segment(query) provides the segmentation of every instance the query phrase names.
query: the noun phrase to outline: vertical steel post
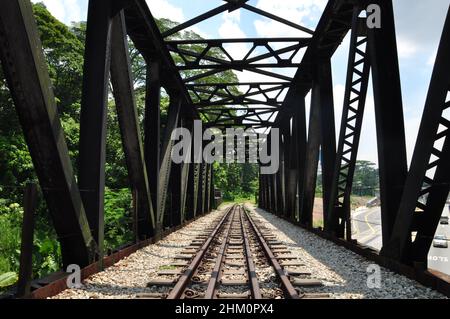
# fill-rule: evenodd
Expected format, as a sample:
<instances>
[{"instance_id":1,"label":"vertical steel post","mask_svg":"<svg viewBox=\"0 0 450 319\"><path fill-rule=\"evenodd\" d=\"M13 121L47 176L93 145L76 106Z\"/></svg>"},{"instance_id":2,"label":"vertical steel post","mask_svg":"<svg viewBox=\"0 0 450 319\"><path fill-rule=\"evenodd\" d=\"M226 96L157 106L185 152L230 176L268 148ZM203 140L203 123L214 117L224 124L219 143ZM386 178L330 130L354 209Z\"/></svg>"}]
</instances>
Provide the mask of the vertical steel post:
<instances>
[{"instance_id":1,"label":"vertical steel post","mask_svg":"<svg viewBox=\"0 0 450 319\"><path fill-rule=\"evenodd\" d=\"M135 100L130 61L128 50L128 42L126 34L126 27L122 11L114 19L112 30L112 38L111 43L112 47L111 62L111 80L115 99L118 118L122 141L130 183L130 187L136 196L137 218L137 231L136 235L140 239L149 238L153 236L155 225L155 220L148 179L147 170L145 164L142 140L141 136L137 109Z\"/></svg>"},{"instance_id":2,"label":"vertical steel post","mask_svg":"<svg viewBox=\"0 0 450 319\"><path fill-rule=\"evenodd\" d=\"M347 240L351 240L352 235L351 230L351 195L354 175L356 164L368 86L370 71L370 58L366 51L367 35L366 19L359 17L361 10L358 6L354 8L350 46L345 93L336 164L331 193L331 199L329 203L329 213L327 226L325 230L341 238L344 238L344 232Z\"/></svg>"},{"instance_id":3,"label":"vertical steel post","mask_svg":"<svg viewBox=\"0 0 450 319\"><path fill-rule=\"evenodd\" d=\"M150 193L156 221L155 228L155 233L160 231L162 227L159 214L160 214L160 209L158 197L160 193L159 188L160 162L161 127L160 120L161 115L160 106L161 93L160 66L159 61L155 61L147 66L146 85L145 115L144 122L144 147L146 167L149 181Z\"/></svg>"},{"instance_id":4,"label":"vertical steel post","mask_svg":"<svg viewBox=\"0 0 450 319\"><path fill-rule=\"evenodd\" d=\"M180 204L181 220L183 223L186 219L186 208L188 192L189 178L191 163L187 162L181 164L181 187L180 191L181 193ZM181 126L185 127L190 131L192 131L192 120L182 119ZM192 145L190 142L187 151L189 153L191 153Z\"/></svg>"},{"instance_id":5,"label":"vertical steel post","mask_svg":"<svg viewBox=\"0 0 450 319\"><path fill-rule=\"evenodd\" d=\"M383 244L387 242L391 236L393 227L399 207L403 189L407 174L407 161L403 111L398 57L392 0L377 0L371 2L381 7L381 28L368 29L368 47L371 60L377 134L380 182L381 211Z\"/></svg>"},{"instance_id":6,"label":"vertical steel post","mask_svg":"<svg viewBox=\"0 0 450 319\"><path fill-rule=\"evenodd\" d=\"M206 165L203 161L202 163L198 164L199 168L198 176L198 180L197 201L197 210L196 214L199 215L203 215L204 209L204 205L205 185L206 169Z\"/></svg>"},{"instance_id":7,"label":"vertical steel post","mask_svg":"<svg viewBox=\"0 0 450 319\"><path fill-rule=\"evenodd\" d=\"M35 212L37 204L37 185L30 183L26 185L24 193L23 219L21 239L20 267L19 272L19 278L17 286L17 297L24 297L30 294L32 275L33 262L32 264L33 250L33 244L35 221Z\"/></svg>"},{"instance_id":8,"label":"vertical steel post","mask_svg":"<svg viewBox=\"0 0 450 319\"><path fill-rule=\"evenodd\" d=\"M422 119L409 172L401 199L399 210L393 228L392 235L384 246L381 252L385 256L424 268L427 266L427 256L450 190L450 89L450 7L448 13L438 51Z\"/></svg>"},{"instance_id":9,"label":"vertical steel post","mask_svg":"<svg viewBox=\"0 0 450 319\"><path fill-rule=\"evenodd\" d=\"M110 66L111 34L111 29L113 13L113 2L106 0L89 1L84 63L83 86L81 104L80 127L79 173L79 184L84 205L91 230L98 247L99 260L102 260L103 250L104 228L104 202L105 180L106 138L107 99Z\"/></svg>"},{"instance_id":10,"label":"vertical steel post","mask_svg":"<svg viewBox=\"0 0 450 319\"><path fill-rule=\"evenodd\" d=\"M7 83L11 93L29 151L57 234L61 245L61 251L64 266L74 263L84 267L92 261L96 244L92 237L78 187L73 170L58 113L54 95L33 12L31 2L27 0L3 1L0 12L0 57Z\"/></svg>"},{"instance_id":11,"label":"vertical steel post","mask_svg":"<svg viewBox=\"0 0 450 319\"><path fill-rule=\"evenodd\" d=\"M293 168L296 172L297 176L296 177L294 188L294 199L293 208L298 215L298 219L303 208L302 204L303 202L305 179L306 169L307 147L306 109L304 97L299 97L298 100L299 105L295 109L293 117L293 139L295 142L295 146L292 155Z\"/></svg>"},{"instance_id":12,"label":"vertical steel post","mask_svg":"<svg viewBox=\"0 0 450 319\"><path fill-rule=\"evenodd\" d=\"M168 189L172 165L171 155L174 142L171 138L173 132L176 128L179 121L179 116L181 109L181 100L179 96L175 95L170 98L167 122L164 134L164 138L160 153L161 157L160 160L159 181L158 192L157 219L159 224L163 226L163 220L165 212Z\"/></svg>"},{"instance_id":13,"label":"vertical steel post","mask_svg":"<svg viewBox=\"0 0 450 319\"><path fill-rule=\"evenodd\" d=\"M333 93L331 69L331 64L329 60L322 60L317 62L315 69L311 101L311 106L305 171L305 175L302 204L302 210L300 218L300 222L308 226L312 226L313 209L314 205L318 163L320 156L322 169L323 200L324 206L323 218L325 224L328 216L328 210L327 206L330 200L330 195L334 169L336 148L334 114Z\"/></svg>"},{"instance_id":14,"label":"vertical steel post","mask_svg":"<svg viewBox=\"0 0 450 319\"><path fill-rule=\"evenodd\" d=\"M186 218L189 220L195 217L197 212L198 183L198 170L199 164L194 162L195 154L199 150L195 150L194 145L193 123L190 123L192 140L191 141L191 163L189 166L188 195L187 193Z\"/></svg>"}]
</instances>

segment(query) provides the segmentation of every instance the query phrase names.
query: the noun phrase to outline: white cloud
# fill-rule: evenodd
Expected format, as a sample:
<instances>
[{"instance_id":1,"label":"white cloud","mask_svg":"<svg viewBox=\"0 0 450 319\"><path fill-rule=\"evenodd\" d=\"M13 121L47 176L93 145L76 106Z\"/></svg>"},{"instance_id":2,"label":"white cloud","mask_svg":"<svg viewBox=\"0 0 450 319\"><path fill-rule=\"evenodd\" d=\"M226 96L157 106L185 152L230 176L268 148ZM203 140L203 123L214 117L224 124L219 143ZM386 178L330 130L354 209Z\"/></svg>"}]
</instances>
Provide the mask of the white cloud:
<instances>
[{"instance_id":1,"label":"white cloud","mask_svg":"<svg viewBox=\"0 0 450 319\"><path fill-rule=\"evenodd\" d=\"M270 0L259 0L256 7L276 15L290 21L307 27L314 21L311 20L316 20L313 13L317 13L317 18L327 3L325 0L303 0L305 1L291 0L276 1ZM302 32L273 20L264 18L262 19L258 19L253 22L258 35L266 37L284 37L297 36L302 33Z\"/></svg>"},{"instance_id":2,"label":"white cloud","mask_svg":"<svg viewBox=\"0 0 450 319\"><path fill-rule=\"evenodd\" d=\"M241 29L239 25L240 19L240 11L236 11L229 13L225 13L223 16L223 22L218 31L219 35L224 38L242 38L246 37L245 32Z\"/></svg>"},{"instance_id":3,"label":"white cloud","mask_svg":"<svg viewBox=\"0 0 450 319\"><path fill-rule=\"evenodd\" d=\"M437 50L435 50L430 56L428 60L427 61L427 65L430 66L434 66L436 60L437 54Z\"/></svg>"},{"instance_id":4,"label":"white cloud","mask_svg":"<svg viewBox=\"0 0 450 319\"><path fill-rule=\"evenodd\" d=\"M72 22L78 22L86 19L86 12L82 12L80 2L87 2L87 0L62 0L58 1L52 0L33 0L34 3L43 2L52 15L59 20L68 25Z\"/></svg>"},{"instance_id":5,"label":"white cloud","mask_svg":"<svg viewBox=\"0 0 450 319\"><path fill-rule=\"evenodd\" d=\"M182 8L172 5L168 1L164 0L145 0L150 9L153 16L157 18L166 18L171 20L177 22L181 23L185 21L185 17Z\"/></svg>"},{"instance_id":6,"label":"white cloud","mask_svg":"<svg viewBox=\"0 0 450 319\"><path fill-rule=\"evenodd\" d=\"M399 37L398 36L397 43L398 49L398 53L400 58L411 58L419 51L418 46L415 42L405 38Z\"/></svg>"},{"instance_id":7,"label":"white cloud","mask_svg":"<svg viewBox=\"0 0 450 319\"><path fill-rule=\"evenodd\" d=\"M247 37L245 33L241 28L239 24L240 20L240 12L241 11L237 10L230 13L224 13L222 17L223 21L221 25L218 30L219 36L223 38L245 38ZM244 43L225 44L224 47L231 56L235 59L243 59L250 49L249 45Z\"/></svg>"},{"instance_id":8,"label":"white cloud","mask_svg":"<svg viewBox=\"0 0 450 319\"><path fill-rule=\"evenodd\" d=\"M421 117L419 116L420 117L415 117L405 118L405 127L406 141L407 155L408 163L411 163L411 161L413 154L417 138L420 125L421 121Z\"/></svg>"}]
</instances>

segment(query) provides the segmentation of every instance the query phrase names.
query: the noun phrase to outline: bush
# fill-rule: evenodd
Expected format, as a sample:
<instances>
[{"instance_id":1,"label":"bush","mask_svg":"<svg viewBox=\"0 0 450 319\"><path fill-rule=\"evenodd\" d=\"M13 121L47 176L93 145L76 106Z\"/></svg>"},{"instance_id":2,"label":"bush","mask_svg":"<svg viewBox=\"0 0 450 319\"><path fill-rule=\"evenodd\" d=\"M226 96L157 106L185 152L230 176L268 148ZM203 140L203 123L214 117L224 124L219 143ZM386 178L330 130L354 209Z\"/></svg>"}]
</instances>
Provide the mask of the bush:
<instances>
[{"instance_id":1,"label":"bush","mask_svg":"<svg viewBox=\"0 0 450 319\"><path fill-rule=\"evenodd\" d=\"M113 190L106 189L105 194L105 250L113 250L125 244L129 243L133 240L132 225L132 197L129 189Z\"/></svg>"},{"instance_id":2,"label":"bush","mask_svg":"<svg viewBox=\"0 0 450 319\"><path fill-rule=\"evenodd\" d=\"M6 287L7 282L9 286L13 284L17 281L12 279L18 276L12 276L11 273L15 275L18 271L20 258L20 244L21 228L23 212L18 203L12 203L8 205L4 205L6 201L2 200L3 204L1 205L0 216L0 275L8 273L7 280L5 279L2 288Z\"/></svg>"}]
</instances>

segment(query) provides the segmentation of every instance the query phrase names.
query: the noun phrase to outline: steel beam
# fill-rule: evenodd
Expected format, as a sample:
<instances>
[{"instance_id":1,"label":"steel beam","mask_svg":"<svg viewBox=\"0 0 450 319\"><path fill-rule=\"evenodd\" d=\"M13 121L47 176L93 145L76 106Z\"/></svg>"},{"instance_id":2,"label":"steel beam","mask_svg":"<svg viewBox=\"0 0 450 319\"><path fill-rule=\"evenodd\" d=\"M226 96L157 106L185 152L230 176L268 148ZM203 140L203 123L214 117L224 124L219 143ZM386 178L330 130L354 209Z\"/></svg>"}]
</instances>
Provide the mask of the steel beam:
<instances>
[{"instance_id":1,"label":"steel beam","mask_svg":"<svg viewBox=\"0 0 450 319\"><path fill-rule=\"evenodd\" d=\"M146 168L148 176L151 195L152 205L155 213L156 227L156 232L159 232L161 227L160 220L161 220L159 202L158 197L160 193L159 186L160 164L160 160L161 122L160 124L161 112L160 108L161 92L160 65L158 62L154 62L147 66L146 91L144 129L144 147Z\"/></svg>"},{"instance_id":2,"label":"steel beam","mask_svg":"<svg viewBox=\"0 0 450 319\"><path fill-rule=\"evenodd\" d=\"M334 112L331 67L330 60L322 60L317 63L312 92L310 117L305 172L305 178L303 184L303 188L301 222L305 225L312 226L312 221L319 157L321 158L324 212L323 210L325 224L328 213L328 204L330 200L330 194L335 162L336 150Z\"/></svg>"},{"instance_id":3,"label":"steel beam","mask_svg":"<svg viewBox=\"0 0 450 319\"><path fill-rule=\"evenodd\" d=\"M111 26L114 13L113 2L105 0L89 1L85 48L83 76L83 86L81 103L80 126L79 159L79 184L84 205L93 237L97 241L99 257L101 260L103 252L104 230L104 201L105 179L106 143L106 123L107 113L109 73L110 69L111 39Z\"/></svg>"},{"instance_id":4,"label":"steel beam","mask_svg":"<svg viewBox=\"0 0 450 319\"><path fill-rule=\"evenodd\" d=\"M148 65L158 61L160 68L160 81L169 95L179 95L182 99L182 105L187 108L185 112L196 118L199 117L194 108L191 107L191 100L189 95L179 73L174 71L176 68L161 34L155 20L152 15L145 0L125 0L126 6L124 10L128 33L135 46L143 56Z\"/></svg>"},{"instance_id":5,"label":"steel beam","mask_svg":"<svg viewBox=\"0 0 450 319\"><path fill-rule=\"evenodd\" d=\"M235 1L230 1L230 2L221 6L211 10L194 18L179 25L163 33L163 37L168 37L188 28L196 24L226 11L232 11L237 9L243 4L239 4ZM237 2L245 2L249 0L239 1Z\"/></svg>"},{"instance_id":6,"label":"steel beam","mask_svg":"<svg viewBox=\"0 0 450 319\"><path fill-rule=\"evenodd\" d=\"M170 174L170 184L169 188L171 192L172 196L171 201L172 203L171 208L172 222L172 226L176 226L179 225L186 220L185 211L187 192L189 173L189 169L190 163L172 163L172 168ZM180 118L179 123L181 127L187 128L185 119ZM190 153L191 151L191 144L186 151Z\"/></svg>"},{"instance_id":7,"label":"steel beam","mask_svg":"<svg viewBox=\"0 0 450 319\"><path fill-rule=\"evenodd\" d=\"M391 236L407 175L407 164L404 122L402 101L399 66L392 0L377 0L371 2L380 6L381 12L382 25L380 29L374 28L368 30L368 48L371 59L377 134L379 166L380 182L381 212L383 241L384 245Z\"/></svg>"},{"instance_id":8,"label":"steel beam","mask_svg":"<svg viewBox=\"0 0 450 319\"><path fill-rule=\"evenodd\" d=\"M180 210L182 218L182 222L186 220L186 206L188 190L189 180L190 169L193 164L188 162L189 163L182 163L181 166L181 187L180 191L181 193L180 206ZM183 127L187 128L191 131L193 130L192 123L192 121L182 119L181 123ZM191 153L192 144L190 144L188 150L186 152Z\"/></svg>"},{"instance_id":9,"label":"steel beam","mask_svg":"<svg viewBox=\"0 0 450 319\"><path fill-rule=\"evenodd\" d=\"M273 213L272 206L273 208L273 198L272 185L273 181L272 180L272 176L270 175L266 175L267 189L268 202L267 209L268 211Z\"/></svg>"},{"instance_id":10,"label":"steel beam","mask_svg":"<svg viewBox=\"0 0 450 319\"><path fill-rule=\"evenodd\" d=\"M196 150L193 148L194 142L194 137L192 133L191 150L191 158L192 162L189 166L189 174L187 194L186 217L187 219L191 219L195 217L197 213L198 193L198 186L199 176L198 178L199 170L199 164L194 162L195 154ZM201 152L201 149L196 152Z\"/></svg>"},{"instance_id":11,"label":"steel beam","mask_svg":"<svg viewBox=\"0 0 450 319\"><path fill-rule=\"evenodd\" d=\"M382 254L397 260L413 265L419 265L426 269L428 253L450 190L450 118L449 114L450 106L450 75L448 71L450 67L450 9L449 9L433 72L411 165L403 192L397 217L393 226L392 235L382 249Z\"/></svg>"},{"instance_id":12,"label":"steel beam","mask_svg":"<svg viewBox=\"0 0 450 319\"><path fill-rule=\"evenodd\" d=\"M330 59L341 44L350 29L353 15L353 9L354 5L353 1L341 0L329 0L326 6L309 45L302 59L301 65L298 69L292 81L291 88L287 94L285 101L282 107L284 109L279 113L275 122L277 123L282 121L286 113L289 113L289 108L284 108L288 100L298 94L297 90L301 88L302 96L306 96L311 89L311 85L313 81L314 68L316 64L315 61L319 56L322 59Z\"/></svg>"},{"instance_id":13,"label":"steel beam","mask_svg":"<svg viewBox=\"0 0 450 319\"><path fill-rule=\"evenodd\" d=\"M212 164L207 164L207 171L206 182L205 201L205 213L209 213L211 210L211 197L212 177Z\"/></svg>"},{"instance_id":14,"label":"steel beam","mask_svg":"<svg viewBox=\"0 0 450 319\"><path fill-rule=\"evenodd\" d=\"M28 297L31 291L31 282L33 278L33 253L36 212L38 194L37 185L29 182L25 187L23 202L23 213L21 237L19 272L16 297Z\"/></svg>"},{"instance_id":15,"label":"steel beam","mask_svg":"<svg viewBox=\"0 0 450 319\"><path fill-rule=\"evenodd\" d=\"M210 168L211 172L211 181L210 198L210 211L214 210L212 209L217 209L217 206L215 202L215 192L214 175L214 166L212 163Z\"/></svg>"},{"instance_id":16,"label":"steel beam","mask_svg":"<svg viewBox=\"0 0 450 319\"><path fill-rule=\"evenodd\" d=\"M204 209L204 205L205 187L206 167L205 163L200 163L202 164L197 164L199 165L198 182L197 200L196 215L203 215Z\"/></svg>"},{"instance_id":17,"label":"steel beam","mask_svg":"<svg viewBox=\"0 0 450 319\"><path fill-rule=\"evenodd\" d=\"M162 225L165 211L168 188L170 178L172 163L171 155L174 142L171 138L173 132L177 127L179 120L179 116L181 108L181 98L178 96L171 96L170 101L166 126L160 154L160 164L159 177L157 214L157 219L159 224ZM181 210L177 213L181 214ZM181 216L177 216L178 219Z\"/></svg>"},{"instance_id":18,"label":"steel beam","mask_svg":"<svg viewBox=\"0 0 450 319\"><path fill-rule=\"evenodd\" d=\"M370 57L366 51L367 39L366 18L359 18L361 9L355 6L352 27L345 93L338 148L336 164L331 191L331 199L329 203L329 213L327 226L325 230L341 238L345 236L347 240L351 240L351 194L362 126L369 80L370 70Z\"/></svg>"},{"instance_id":19,"label":"steel beam","mask_svg":"<svg viewBox=\"0 0 450 319\"><path fill-rule=\"evenodd\" d=\"M293 118L293 132L295 144L295 152L293 152L293 161L292 159L293 167L297 173L296 185L295 202L294 208L299 219L300 210L303 208L300 205L301 199L303 195L304 183L306 171L307 147L307 138L306 115L306 107L304 98L299 98L298 101L299 104L296 108Z\"/></svg>"},{"instance_id":20,"label":"steel beam","mask_svg":"<svg viewBox=\"0 0 450 319\"><path fill-rule=\"evenodd\" d=\"M276 174L277 190L277 214L281 216L285 216L286 211L285 210L285 177L286 179L285 172L285 166L286 144L285 135L287 132L287 123L284 123L281 128L279 135L279 168Z\"/></svg>"},{"instance_id":21,"label":"steel beam","mask_svg":"<svg viewBox=\"0 0 450 319\"><path fill-rule=\"evenodd\" d=\"M131 189L137 192L137 231L139 239L145 239L153 236L155 225L155 220L152 202L151 201L150 190L145 162L139 123L138 114L136 107L128 47L128 41L126 35L126 27L124 21L123 12L122 12L114 18L111 43L112 47L111 64L111 79L118 117L123 147L125 155Z\"/></svg>"},{"instance_id":22,"label":"steel beam","mask_svg":"<svg viewBox=\"0 0 450 319\"><path fill-rule=\"evenodd\" d=\"M285 144L284 151L285 149L284 159L285 163L284 167L285 175L285 215L288 219L292 219L295 215L295 203L297 183L297 177L298 169L296 165L296 156L294 155L297 151L297 136L294 134L295 130L293 127L291 129L291 122L294 124L293 118L287 122L287 128L285 134Z\"/></svg>"},{"instance_id":23,"label":"steel beam","mask_svg":"<svg viewBox=\"0 0 450 319\"><path fill-rule=\"evenodd\" d=\"M64 265L75 264L82 266L89 264L93 259L96 245L92 236L72 167L63 130L61 126L51 82L48 72L31 4L27 0L2 1L2 10L0 10L0 46L1 60L5 76L13 99L36 172L59 240L61 244L61 251Z\"/></svg>"},{"instance_id":24,"label":"steel beam","mask_svg":"<svg viewBox=\"0 0 450 319\"><path fill-rule=\"evenodd\" d=\"M266 186L266 176L261 174L259 174L259 189L260 193L259 200L259 207L266 210L267 209L267 205Z\"/></svg>"}]
</instances>

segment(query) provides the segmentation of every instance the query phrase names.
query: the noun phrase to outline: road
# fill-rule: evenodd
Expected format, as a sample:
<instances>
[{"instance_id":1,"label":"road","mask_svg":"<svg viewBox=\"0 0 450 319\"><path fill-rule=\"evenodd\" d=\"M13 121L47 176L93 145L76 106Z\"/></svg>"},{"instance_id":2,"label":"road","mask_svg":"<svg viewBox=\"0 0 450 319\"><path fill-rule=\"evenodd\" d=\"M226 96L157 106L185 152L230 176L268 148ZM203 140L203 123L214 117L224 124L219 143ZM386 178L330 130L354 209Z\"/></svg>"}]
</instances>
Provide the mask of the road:
<instances>
[{"instance_id":1,"label":"road","mask_svg":"<svg viewBox=\"0 0 450 319\"><path fill-rule=\"evenodd\" d=\"M377 250L380 250L382 246L381 223L381 214L380 207L367 208L360 208L352 212L352 218L353 238L357 240L360 243L371 247ZM431 247L428 257L429 263L429 268L439 271L448 275L450 275L450 248L439 248ZM445 235L450 240L450 225L439 225L435 235ZM448 216L448 204L444 209L443 216Z\"/></svg>"}]
</instances>

